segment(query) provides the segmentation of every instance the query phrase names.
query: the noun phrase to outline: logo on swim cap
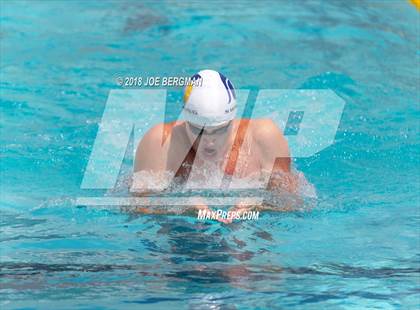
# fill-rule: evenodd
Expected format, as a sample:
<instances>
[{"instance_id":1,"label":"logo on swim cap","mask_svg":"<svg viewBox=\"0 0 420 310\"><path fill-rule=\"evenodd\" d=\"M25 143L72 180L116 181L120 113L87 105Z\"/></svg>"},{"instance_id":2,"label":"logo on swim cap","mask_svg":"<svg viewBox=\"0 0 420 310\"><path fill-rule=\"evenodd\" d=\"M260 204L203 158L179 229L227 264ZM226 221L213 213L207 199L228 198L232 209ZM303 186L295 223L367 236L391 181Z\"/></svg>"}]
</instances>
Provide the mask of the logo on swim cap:
<instances>
[{"instance_id":1,"label":"logo on swim cap","mask_svg":"<svg viewBox=\"0 0 420 310\"><path fill-rule=\"evenodd\" d=\"M194 74L191 78L191 80L186 87L184 94L183 100L185 104L187 102L193 89L193 87L194 81L195 81L202 78L198 73L196 74Z\"/></svg>"},{"instance_id":2,"label":"logo on swim cap","mask_svg":"<svg viewBox=\"0 0 420 310\"><path fill-rule=\"evenodd\" d=\"M184 100L183 115L184 119L190 122L198 125L217 126L234 119L236 115L236 96L234 88L229 79L219 72L212 70L202 70L193 76L192 79L196 79L200 78L202 82L198 88L192 83L186 86L183 99Z\"/></svg>"},{"instance_id":3,"label":"logo on swim cap","mask_svg":"<svg viewBox=\"0 0 420 310\"><path fill-rule=\"evenodd\" d=\"M224 75L219 72L220 77L225 87L229 97L229 102L227 103L230 103L233 96L233 99L236 99L236 95L233 86L229 80Z\"/></svg>"}]
</instances>

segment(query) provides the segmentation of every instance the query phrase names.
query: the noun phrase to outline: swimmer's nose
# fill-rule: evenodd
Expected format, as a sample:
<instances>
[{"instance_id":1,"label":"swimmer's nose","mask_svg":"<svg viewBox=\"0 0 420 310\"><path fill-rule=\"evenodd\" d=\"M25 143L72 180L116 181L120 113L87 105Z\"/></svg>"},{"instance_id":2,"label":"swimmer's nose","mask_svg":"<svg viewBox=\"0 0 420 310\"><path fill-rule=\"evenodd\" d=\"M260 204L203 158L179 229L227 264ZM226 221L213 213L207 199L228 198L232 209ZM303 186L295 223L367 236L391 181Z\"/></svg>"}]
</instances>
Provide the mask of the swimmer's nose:
<instances>
[{"instance_id":1,"label":"swimmer's nose","mask_svg":"<svg viewBox=\"0 0 420 310\"><path fill-rule=\"evenodd\" d=\"M203 136L203 140L202 140L204 145L207 147L211 147L215 146L215 140L217 140L213 137L209 136Z\"/></svg>"}]
</instances>

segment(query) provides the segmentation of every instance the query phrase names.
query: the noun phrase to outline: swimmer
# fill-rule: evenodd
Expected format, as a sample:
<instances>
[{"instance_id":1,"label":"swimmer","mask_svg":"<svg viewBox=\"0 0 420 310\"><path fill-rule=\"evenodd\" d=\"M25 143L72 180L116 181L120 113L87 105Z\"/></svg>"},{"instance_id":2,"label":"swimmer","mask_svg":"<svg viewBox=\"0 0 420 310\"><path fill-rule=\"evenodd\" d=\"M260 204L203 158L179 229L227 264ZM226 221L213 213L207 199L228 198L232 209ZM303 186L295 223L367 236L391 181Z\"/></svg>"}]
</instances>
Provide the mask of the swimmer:
<instances>
[{"instance_id":1,"label":"swimmer","mask_svg":"<svg viewBox=\"0 0 420 310\"><path fill-rule=\"evenodd\" d=\"M219 72L211 70L202 70L193 76L192 79L203 79L196 85L187 85L184 92L183 120L170 123L157 124L144 135L137 148L135 158L134 172L147 171L157 173L171 171L180 182L186 182L190 176L192 163L197 170L210 164L228 177L245 177L267 171L271 171L271 176L268 182L267 189L271 191L296 193L296 179L291 172L291 163L290 154L287 142L281 131L271 119L236 119L237 106L235 90L231 82ZM251 208L238 205L231 209L240 212L249 210ZM193 210L205 209L210 210L206 204L193 206ZM139 208L139 212L148 213L154 213L146 208Z\"/></svg>"}]
</instances>

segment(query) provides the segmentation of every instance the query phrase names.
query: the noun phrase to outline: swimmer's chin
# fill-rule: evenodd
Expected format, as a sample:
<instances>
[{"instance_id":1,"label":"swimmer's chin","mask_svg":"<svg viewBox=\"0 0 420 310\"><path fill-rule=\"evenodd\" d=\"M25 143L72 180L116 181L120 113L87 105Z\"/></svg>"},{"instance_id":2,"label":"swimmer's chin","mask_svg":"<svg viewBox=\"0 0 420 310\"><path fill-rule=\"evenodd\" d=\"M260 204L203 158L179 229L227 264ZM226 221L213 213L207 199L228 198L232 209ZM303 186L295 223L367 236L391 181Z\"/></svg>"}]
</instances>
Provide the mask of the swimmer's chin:
<instances>
[{"instance_id":1,"label":"swimmer's chin","mask_svg":"<svg viewBox=\"0 0 420 310\"><path fill-rule=\"evenodd\" d=\"M219 153L217 150L205 151L207 150L201 150L199 153L200 158L204 160L209 161L217 160L219 157Z\"/></svg>"}]
</instances>

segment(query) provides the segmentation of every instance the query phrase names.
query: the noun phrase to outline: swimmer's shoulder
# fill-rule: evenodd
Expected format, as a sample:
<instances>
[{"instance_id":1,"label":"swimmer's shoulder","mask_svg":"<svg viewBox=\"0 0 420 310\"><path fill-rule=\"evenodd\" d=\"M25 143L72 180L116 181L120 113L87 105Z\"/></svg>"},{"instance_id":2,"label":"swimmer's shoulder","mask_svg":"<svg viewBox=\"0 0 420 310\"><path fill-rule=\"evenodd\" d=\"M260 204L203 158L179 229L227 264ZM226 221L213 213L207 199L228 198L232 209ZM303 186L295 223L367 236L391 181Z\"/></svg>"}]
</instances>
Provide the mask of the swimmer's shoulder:
<instances>
[{"instance_id":1,"label":"swimmer's shoulder","mask_svg":"<svg viewBox=\"0 0 420 310\"><path fill-rule=\"evenodd\" d=\"M275 149L276 153L282 149L284 154L288 153L288 143L280 129L273 120L265 118L259 119L253 119L249 121L249 130L251 130L252 136L254 141L256 141L258 145L266 150Z\"/></svg>"},{"instance_id":2,"label":"swimmer's shoulder","mask_svg":"<svg viewBox=\"0 0 420 310\"><path fill-rule=\"evenodd\" d=\"M249 120L249 124L250 128L255 136L260 137L270 137L274 132L277 136L278 135L284 136L283 135L280 129L275 123L273 120L266 118L261 118L259 119L253 119Z\"/></svg>"},{"instance_id":3,"label":"swimmer's shoulder","mask_svg":"<svg viewBox=\"0 0 420 310\"><path fill-rule=\"evenodd\" d=\"M151 143L152 144L158 143L163 144L174 135L176 135L179 130L183 125L186 122L182 121L175 121L173 122L165 123L161 123L157 124L148 130L141 140L141 142L146 142L147 144Z\"/></svg>"},{"instance_id":4,"label":"swimmer's shoulder","mask_svg":"<svg viewBox=\"0 0 420 310\"><path fill-rule=\"evenodd\" d=\"M290 171L290 163L291 165L290 153L288 143L279 127L270 119L255 119L250 122L250 128L255 145L257 146L257 151L260 155L260 162L262 169L271 171L277 170L286 171L286 172Z\"/></svg>"},{"instance_id":5,"label":"swimmer's shoulder","mask_svg":"<svg viewBox=\"0 0 420 310\"><path fill-rule=\"evenodd\" d=\"M176 122L160 123L155 125L147 131L139 143L136 150L135 171L142 170L148 170L161 169L166 166L167 156L171 140L178 130L178 128L185 122L179 121L174 121Z\"/></svg>"},{"instance_id":6,"label":"swimmer's shoulder","mask_svg":"<svg viewBox=\"0 0 420 310\"><path fill-rule=\"evenodd\" d=\"M262 140L264 141L271 140L274 138L284 138L283 134L280 129L273 120L265 118L255 119L248 119L245 118L241 119L234 119L234 126L239 127L243 127L239 130L245 130L250 132L252 136L255 140Z\"/></svg>"}]
</instances>

